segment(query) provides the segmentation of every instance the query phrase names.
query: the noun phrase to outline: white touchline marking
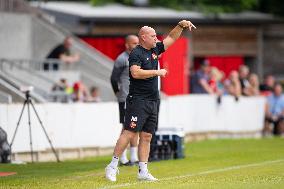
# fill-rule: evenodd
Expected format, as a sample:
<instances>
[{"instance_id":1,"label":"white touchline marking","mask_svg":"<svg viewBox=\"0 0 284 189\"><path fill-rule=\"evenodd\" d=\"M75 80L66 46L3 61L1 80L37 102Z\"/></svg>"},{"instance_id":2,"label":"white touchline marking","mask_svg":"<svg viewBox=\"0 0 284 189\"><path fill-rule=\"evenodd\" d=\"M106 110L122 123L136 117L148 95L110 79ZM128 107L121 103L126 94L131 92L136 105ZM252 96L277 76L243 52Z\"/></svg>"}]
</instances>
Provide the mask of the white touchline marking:
<instances>
[{"instance_id":1,"label":"white touchline marking","mask_svg":"<svg viewBox=\"0 0 284 189\"><path fill-rule=\"evenodd\" d=\"M235 170L245 168L258 166L275 163L284 162L284 159L277 159L279 160L266 161L258 163L254 163L250 164L240 165L228 167L206 171L201 172L197 173L194 173L183 175L171 177L162 178L155 182L164 181L179 179L189 177L204 175L209 174L215 173L228 171L231 170ZM139 182L127 183L116 185L102 187L99 189L106 189L119 188L131 186L143 183L152 183L148 181L141 181Z\"/></svg>"}]
</instances>

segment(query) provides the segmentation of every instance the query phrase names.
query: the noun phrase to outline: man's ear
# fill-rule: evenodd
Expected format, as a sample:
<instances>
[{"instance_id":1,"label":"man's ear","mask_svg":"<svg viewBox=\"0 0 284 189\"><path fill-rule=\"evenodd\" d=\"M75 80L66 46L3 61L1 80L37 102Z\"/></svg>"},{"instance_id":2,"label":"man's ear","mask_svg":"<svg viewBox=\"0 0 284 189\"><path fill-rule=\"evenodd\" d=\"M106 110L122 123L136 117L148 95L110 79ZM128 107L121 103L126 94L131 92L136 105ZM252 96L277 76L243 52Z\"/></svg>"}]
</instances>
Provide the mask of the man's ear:
<instances>
[{"instance_id":1,"label":"man's ear","mask_svg":"<svg viewBox=\"0 0 284 189\"><path fill-rule=\"evenodd\" d=\"M142 42L143 41L145 41L145 35L141 35Z\"/></svg>"},{"instance_id":2,"label":"man's ear","mask_svg":"<svg viewBox=\"0 0 284 189\"><path fill-rule=\"evenodd\" d=\"M129 47L129 46L126 42L125 44L125 48L128 49Z\"/></svg>"}]
</instances>

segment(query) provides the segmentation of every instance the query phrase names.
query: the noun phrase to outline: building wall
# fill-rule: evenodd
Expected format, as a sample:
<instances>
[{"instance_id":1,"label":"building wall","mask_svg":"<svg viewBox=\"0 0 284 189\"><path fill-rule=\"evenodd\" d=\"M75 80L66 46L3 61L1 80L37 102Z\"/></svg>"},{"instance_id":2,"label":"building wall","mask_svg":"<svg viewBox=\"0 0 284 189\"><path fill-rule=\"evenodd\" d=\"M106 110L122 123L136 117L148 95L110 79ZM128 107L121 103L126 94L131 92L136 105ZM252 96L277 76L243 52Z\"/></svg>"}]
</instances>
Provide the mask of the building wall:
<instances>
[{"instance_id":1,"label":"building wall","mask_svg":"<svg viewBox=\"0 0 284 189\"><path fill-rule=\"evenodd\" d=\"M264 43L263 48L264 62L263 67L264 75L271 74L275 75L278 79L284 80L284 28L284 24L275 24L264 28Z\"/></svg>"},{"instance_id":2,"label":"building wall","mask_svg":"<svg viewBox=\"0 0 284 189\"><path fill-rule=\"evenodd\" d=\"M4 13L0 13L0 58L13 59L41 59L45 58L47 54L53 47L64 39L64 35L63 34L50 27L48 27L41 21L28 14L20 14Z\"/></svg>"},{"instance_id":3,"label":"building wall","mask_svg":"<svg viewBox=\"0 0 284 189\"><path fill-rule=\"evenodd\" d=\"M192 33L193 46L192 50L194 56L224 55L232 55L253 56L257 56L257 28L253 26L199 26L197 31Z\"/></svg>"},{"instance_id":4,"label":"building wall","mask_svg":"<svg viewBox=\"0 0 284 189\"><path fill-rule=\"evenodd\" d=\"M192 50L191 52L190 59L194 57L198 57L219 56L217 57L239 56L244 58L245 62L251 69L251 71L259 74L261 79L265 74L273 74L280 78L284 78L283 69L284 71L284 24L271 24L263 27L263 36L259 36L261 25L216 25L206 25L197 25L198 28L191 33L184 33L187 37L192 38L190 46ZM162 34L167 35L170 30L174 27L174 25L158 24L148 24L144 23L138 24L115 24L107 25L98 23L91 29L90 34L99 36L106 35L126 35L132 33L137 33L139 28L144 25L153 26L156 30L157 34Z\"/></svg>"},{"instance_id":5,"label":"building wall","mask_svg":"<svg viewBox=\"0 0 284 189\"><path fill-rule=\"evenodd\" d=\"M31 19L30 15L20 14L0 13L0 58L11 59L30 59L32 55L32 47L30 42L32 38L31 27Z\"/></svg>"},{"instance_id":6,"label":"building wall","mask_svg":"<svg viewBox=\"0 0 284 189\"><path fill-rule=\"evenodd\" d=\"M35 59L40 60L45 59L45 58L54 47L63 41L65 37L63 33L54 28L47 24L43 21L34 17L32 17L32 27L31 25L32 36L33 36L30 42L31 42L32 50L32 58Z\"/></svg>"}]
</instances>

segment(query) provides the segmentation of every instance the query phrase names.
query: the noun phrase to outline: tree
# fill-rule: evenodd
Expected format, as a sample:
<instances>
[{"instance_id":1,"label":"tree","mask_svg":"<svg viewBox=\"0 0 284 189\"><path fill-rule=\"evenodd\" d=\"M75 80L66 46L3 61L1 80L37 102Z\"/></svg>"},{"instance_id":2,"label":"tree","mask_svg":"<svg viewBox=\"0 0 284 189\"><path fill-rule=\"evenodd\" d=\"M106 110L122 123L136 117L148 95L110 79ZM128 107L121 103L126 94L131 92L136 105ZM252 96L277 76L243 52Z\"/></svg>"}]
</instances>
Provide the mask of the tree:
<instances>
[{"instance_id":1,"label":"tree","mask_svg":"<svg viewBox=\"0 0 284 189\"><path fill-rule=\"evenodd\" d=\"M275 0L260 0L259 7L259 11L263 12L270 13L284 17L284 3L283 1Z\"/></svg>"},{"instance_id":2,"label":"tree","mask_svg":"<svg viewBox=\"0 0 284 189\"><path fill-rule=\"evenodd\" d=\"M148 6L157 7L164 7L171 8L179 10L193 10L208 13L222 13L239 12L249 10L258 11L266 13L270 13L281 16L284 16L284 1L276 0L148 0ZM111 3L118 3L130 6L134 6L134 0L76 0L79 1L86 1L90 2L93 6L106 4ZM56 0L59 1L67 1L65 0ZM46 0L44 1L50 1ZM77 1L73 0L71 1Z\"/></svg>"}]
</instances>

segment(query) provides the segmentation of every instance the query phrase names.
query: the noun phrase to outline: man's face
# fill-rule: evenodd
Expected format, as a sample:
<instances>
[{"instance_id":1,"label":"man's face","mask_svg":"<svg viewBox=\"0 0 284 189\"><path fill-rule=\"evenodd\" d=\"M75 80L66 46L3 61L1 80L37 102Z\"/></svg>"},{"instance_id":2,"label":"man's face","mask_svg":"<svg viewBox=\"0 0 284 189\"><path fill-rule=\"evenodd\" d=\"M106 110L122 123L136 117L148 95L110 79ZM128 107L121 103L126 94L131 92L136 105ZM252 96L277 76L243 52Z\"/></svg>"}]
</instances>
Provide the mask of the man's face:
<instances>
[{"instance_id":1,"label":"man's face","mask_svg":"<svg viewBox=\"0 0 284 189\"><path fill-rule=\"evenodd\" d=\"M240 69L240 73L239 74L240 78L247 78L249 74L249 72L248 68L244 67Z\"/></svg>"},{"instance_id":2,"label":"man's face","mask_svg":"<svg viewBox=\"0 0 284 189\"><path fill-rule=\"evenodd\" d=\"M131 37L126 44L126 49L131 52L139 43L139 41L138 37Z\"/></svg>"},{"instance_id":3,"label":"man's face","mask_svg":"<svg viewBox=\"0 0 284 189\"><path fill-rule=\"evenodd\" d=\"M282 86L279 84L275 86L274 91L274 92L276 96L280 96L282 93Z\"/></svg>"},{"instance_id":4,"label":"man's face","mask_svg":"<svg viewBox=\"0 0 284 189\"><path fill-rule=\"evenodd\" d=\"M204 73L209 74L211 69L209 65L205 65L201 66L201 68L202 69Z\"/></svg>"},{"instance_id":5,"label":"man's face","mask_svg":"<svg viewBox=\"0 0 284 189\"><path fill-rule=\"evenodd\" d=\"M237 71L232 71L230 74L230 79L233 80L238 80L239 79L239 75Z\"/></svg>"},{"instance_id":6,"label":"man's face","mask_svg":"<svg viewBox=\"0 0 284 189\"><path fill-rule=\"evenodd\" d=\"M268 86L273 87L275 83L275 80L273 76L269 76L266 78L266 82L265 82Z\"/></svg>"},{"instance_id":7,"label":"man's face","mask_svg":"<svg viewBox=\"0 0 284 189\"><path fill-rule=\"evenodd\" d=\"M72 39L71 38L67 38L66 40L65 38L64 45L66 48L70 48L72 45Z\"/></svg>"},{"instance_id":8,"label":"man's face","mask_svg":"<svg viewBox=\"0 0 284 189\"><path fill-rule=\"evenodd\" d=\"M156 47L157 39L156 33L154 29L149 29L149 31L144 35L144 39L145 43L148 47L152 48Z\"/></svg>"}]
</instances>

